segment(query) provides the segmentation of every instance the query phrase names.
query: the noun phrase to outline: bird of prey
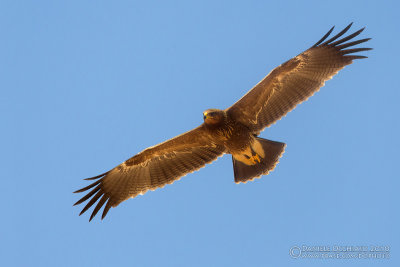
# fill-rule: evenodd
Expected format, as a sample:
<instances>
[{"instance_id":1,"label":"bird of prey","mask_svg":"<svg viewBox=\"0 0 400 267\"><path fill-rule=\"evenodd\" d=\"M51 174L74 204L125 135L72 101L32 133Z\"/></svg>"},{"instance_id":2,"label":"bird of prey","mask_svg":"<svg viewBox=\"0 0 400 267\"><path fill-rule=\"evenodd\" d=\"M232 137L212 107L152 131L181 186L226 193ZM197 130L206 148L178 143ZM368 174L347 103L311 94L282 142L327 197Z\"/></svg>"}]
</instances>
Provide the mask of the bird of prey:
<instances>
[{"instance_id":1,"label":"bird of prey","mask_svg":"<svg viewBox=\"0 0 400 267\"><path fill-rule=\"evenodd\" d=\"M89 200L79 215L86 211L97 202L91 215L89 221L94 217L103 206L102 219L106 216L110 208L118 206L121 202L172 183L185 175L201 168L225 154L232 154L235 183L243 183L266 174L274 169L286 146L284 143L269 140L258 137L261 131L283 117L300 103L306 100L321 88L327 80L331 79L337 72L357 59L367 58L353 53L370 50L372 48L352 48L356 45L366 42L372 38L352 40L364 30L363 28L345 37L341 38L350 28L351 24L336 35L328 39L334 28L333 27L316 43L310 48L274 69L237 102L225 110L215 109L209 109L203 112L204 123L194 129L162 143L146 149L112 169L100 175L85 180L94 180L93 183L75 192L91 191L74 204L77 205Z\"/></svg>"}]
</instances>

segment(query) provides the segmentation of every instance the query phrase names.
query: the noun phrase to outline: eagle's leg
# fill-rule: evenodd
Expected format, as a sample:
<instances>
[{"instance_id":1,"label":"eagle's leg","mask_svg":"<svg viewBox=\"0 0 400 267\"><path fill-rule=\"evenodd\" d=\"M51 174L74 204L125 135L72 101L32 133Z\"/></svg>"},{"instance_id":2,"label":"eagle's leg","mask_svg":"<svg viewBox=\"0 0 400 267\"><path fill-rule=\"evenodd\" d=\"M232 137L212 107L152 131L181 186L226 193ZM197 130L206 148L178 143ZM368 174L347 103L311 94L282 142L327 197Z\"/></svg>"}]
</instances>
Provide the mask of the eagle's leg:
<instances>
[{"instance_id":1,"label":"eagle's leg","mask_svg":"<svg viewBox=\"0 0 400 267\"><path fill-rule=\"evenodd\" d=\"M250 146L251 151L251 155L248 155L244 153L243 156L247 159L245 160L240 160L244 163L248 165L254 165L261 162L261 158ZM235 156L240 159L240 155L239 157Z\"/></svg>"},{"instance_id":2,"label":"eagle's leg","mask_svg":"<svg viewBox=\"0 0 400 267\"><path fill-rule=\"evenodd\" d=\"M240 161L247 165L254 165L260 163L261 161L265 156L265 152L260 141L255 138L254 138L253 142L244 150L243 150L238 153L234 153L233 156L235 159Z\"/></svg>"}]
</instances>

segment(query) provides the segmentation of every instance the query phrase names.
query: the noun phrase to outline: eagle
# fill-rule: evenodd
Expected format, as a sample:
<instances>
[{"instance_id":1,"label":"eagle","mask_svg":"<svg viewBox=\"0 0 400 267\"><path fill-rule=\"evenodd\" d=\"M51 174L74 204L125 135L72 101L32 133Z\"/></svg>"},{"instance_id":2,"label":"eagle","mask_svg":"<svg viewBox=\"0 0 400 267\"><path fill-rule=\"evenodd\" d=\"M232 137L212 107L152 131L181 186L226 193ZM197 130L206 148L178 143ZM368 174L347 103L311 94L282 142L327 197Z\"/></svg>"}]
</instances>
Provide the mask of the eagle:
<instances>
[{"instance_id":1,"label":"eagle","mask_svg":"<svg viewBox=\"0 0 400 267\"><path fill-rule=\"evenodd\" d=\"M147 148L109 171L94 177L85 179L94 181L89 185L73 193L79 193L91 190L73 205L77 205L89 200L82 210L80 216L97 202L91 214L90 222L104 205L101 220L106 216L110 208L118 206L121 202L172 183L187 174L195 171L214 161L219 157L225 154L232 154L234 177L235 183L244 183L267 174L274 169L285 149L285 143L264 139L259 137L260 132L265 128L270 126L280 119L302 102L306 100L321 88L325 83L347 65L351 64L353 60L366 58L366 56L353 54L372 49L353 47L372 38L354 40L365 28L343 37L351 27L352 23L329 39L334 26L316 43L311 47L297 56L287 61L274 69L237 102L225 110L215 109L209 109L203 112L204 122L196 128L157 145Z\"/></svg>"}]
</instances>

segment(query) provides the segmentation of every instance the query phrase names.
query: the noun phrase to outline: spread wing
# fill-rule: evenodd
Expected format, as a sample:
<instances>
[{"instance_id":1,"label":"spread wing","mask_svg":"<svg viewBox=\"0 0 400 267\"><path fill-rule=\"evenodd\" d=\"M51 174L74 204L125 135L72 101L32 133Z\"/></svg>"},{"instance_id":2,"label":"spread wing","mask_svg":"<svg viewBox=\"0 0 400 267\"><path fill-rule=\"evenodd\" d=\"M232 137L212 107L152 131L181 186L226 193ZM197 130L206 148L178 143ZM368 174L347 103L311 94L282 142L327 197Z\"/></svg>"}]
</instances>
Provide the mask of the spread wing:
<instances>
[{"instance_id":1,"label":"spread wing","mask_svg":"<svg viewBox=\"0 0 400 267\"><path fill-rule=\"evenodd\" d=\"M209 134L205 129L203 125L199 127L153 147L148 148L109 171L96 177L85 179L88 180L97 180L90 185L75 192L78 193L91 189L91 191L74 204L77 205L89 199L89 201L83 209L80 215L83 213L98 201L91 215L90 220L97 214L101 207L105 205L102 215L102 219L104 218L111 207L115 207L125 200L135 197L148 191L156 189L172 183L185 175L201 168L206 164L215 160L225 152L225 148L212 142Z\"/></svg>"},{"instance_id":2,"label":"spread wing","mask_svg":"<svg viewBox=\"0 0 400 267\"><path fill-rule=\"evenodd\" d=\"M296 105L306 100L311 96L339 71L347 65L351 64L354 59L367 58L363 56L352 54L362 51L371 50L371 48L350 48L356 45L368 41L370 38L347 42L361 33L364 29L359 30L352 34L341 39L337 39L348 31L352 24L350 24L343 30L332 38L326 40L333 30L333 26L330 30L324 37L313 46L299 55L289 60L273 70L261 81L242 98L227 110L230 116L246 125L255 132L259 132L274 123L296 107Z\"/></svg>"}]
</instances>

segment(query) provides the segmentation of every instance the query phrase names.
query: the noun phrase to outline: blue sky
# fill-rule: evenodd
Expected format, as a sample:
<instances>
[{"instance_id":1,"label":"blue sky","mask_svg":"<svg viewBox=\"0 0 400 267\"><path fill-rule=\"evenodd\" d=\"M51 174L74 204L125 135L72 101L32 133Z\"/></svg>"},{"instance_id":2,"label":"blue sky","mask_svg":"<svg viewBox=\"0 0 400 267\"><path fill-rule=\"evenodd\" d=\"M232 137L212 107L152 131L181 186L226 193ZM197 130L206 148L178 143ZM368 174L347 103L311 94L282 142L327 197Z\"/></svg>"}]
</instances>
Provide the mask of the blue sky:
<instances>
[{"instance_id":1,"label":"blue sky","mask_svg":"<svg viewBox=\"0 0 400 267\"><path fill-rule=\"evenodd\" d=\"M400 96L398 82L399 4L395 1L302 1L295 2L237 1L0 1L0 18L0 85L2 188L2 218L0 224L0 261L2 266L348 266L399 266L400 244L398 150L400 137L398 102ZM142 150L193 128L202 123L202 112L209 108L226 108L236 101L272 69L311 46L334 25L340 30L354 20L353 31L366 26L362 38L370 37L368 59L358 61L343 70L318 93L260 135L265 138L287 143L287 149L277 168L269 175L249 184L234 184L231 157L227 156L165 188L125 202L110 211L105 220L95 219L88 224L88 215L78 216L81 208L71 206L81 196L71 193L87 184L83 179L106 171ZM336 245L390 246L391 260L336 260L294 259L289 256L290 247L303 245L332 247Z\"/></svg>"}]
</instances>

